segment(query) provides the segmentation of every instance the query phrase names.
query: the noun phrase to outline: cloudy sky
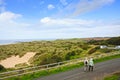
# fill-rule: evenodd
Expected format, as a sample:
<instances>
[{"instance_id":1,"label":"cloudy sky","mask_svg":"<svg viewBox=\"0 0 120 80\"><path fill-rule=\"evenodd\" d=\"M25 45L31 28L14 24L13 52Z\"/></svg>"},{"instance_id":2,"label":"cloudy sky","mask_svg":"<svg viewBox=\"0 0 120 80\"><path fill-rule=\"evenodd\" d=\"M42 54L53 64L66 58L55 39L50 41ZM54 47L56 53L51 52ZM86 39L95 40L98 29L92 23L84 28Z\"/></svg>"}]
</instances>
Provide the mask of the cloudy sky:
<instances>
[{"instance_id":1,"label":"cloudy sky","mask_svg":"<svg viewBox=\"0 0 120 80\"><path fill-rule=\"evenodd\" d=\"M54 39L67 38L75 38L94 37L107 37L120 36L120 0L0 0L0 39L51 39L56 38Z\"/></svg>"}]
</instances>

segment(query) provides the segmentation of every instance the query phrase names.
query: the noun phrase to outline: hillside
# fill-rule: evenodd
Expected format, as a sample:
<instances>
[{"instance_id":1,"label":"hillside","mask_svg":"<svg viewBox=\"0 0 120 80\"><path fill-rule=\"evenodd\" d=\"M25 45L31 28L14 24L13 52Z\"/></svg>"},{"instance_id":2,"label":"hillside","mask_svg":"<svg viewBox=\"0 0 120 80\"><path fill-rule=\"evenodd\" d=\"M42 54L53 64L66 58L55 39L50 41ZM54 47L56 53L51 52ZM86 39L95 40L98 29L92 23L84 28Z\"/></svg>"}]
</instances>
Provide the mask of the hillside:
<instances>
[{"instance_id":1,"label":"hillside","mask_svg":"<svg viewBox=\"0 0 120 80\"><path fill-rule=\"evenodd\" d=\"M101 45L120 45L120 37L111 37L113 38L109 38L98 40L94 39L88 40L89 45L90 44Z\"/></svg>"},{"instance_id":2,"label":"hillside","mask_svg":"<svg viewBox=\"0 0 120 80\"><path fill-rule=\"evenodd\" d=\"M104 50L103 48L103 50L99 48L99 45L96 45L90 44L84 40L82 39L67 39L63 40L47 41L37 41L29 42L25 42L14 44L4 45L0 45L0 59L1 61L8 58L8 57L17 56L19 55L20 57L24 56L27 52L34 52L36 53L33 57L29 59L29 63L32 65L41 65L57 62L73 59L87 56L92 55L100 54L103 53L112 51L116 51L114 50ZM26 64L18 64L15 66L26 66Z\"/></svg>"},{"instance_id":3,"label":"hillside","mask_svg":"<svg viewBox=\"0 0 120 80\"><path fill-rule=\"evenodd\" d=\"M98 41L103 40L107 40L111 38L112 37L94 37L90 38L83 38L81 39L87 41L94 40Z\"/></svg>"}]
</instances>

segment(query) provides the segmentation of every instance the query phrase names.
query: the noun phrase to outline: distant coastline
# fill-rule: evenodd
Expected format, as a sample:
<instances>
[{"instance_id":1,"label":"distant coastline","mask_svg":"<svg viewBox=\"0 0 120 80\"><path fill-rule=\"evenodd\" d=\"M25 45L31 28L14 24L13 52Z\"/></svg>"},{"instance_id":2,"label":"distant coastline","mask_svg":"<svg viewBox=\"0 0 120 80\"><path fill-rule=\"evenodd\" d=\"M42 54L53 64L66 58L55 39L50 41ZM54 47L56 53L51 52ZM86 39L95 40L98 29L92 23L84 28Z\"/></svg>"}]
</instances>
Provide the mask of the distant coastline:
<instances>
[{"instance_id":1,"label":"distant coastline","mask_svg":"<svg viewBox=\"0 0 120 80\"><path fill-rule=\"evenodd\" d=\"M18 43L22 42L26 42L37 41L47 41L58 40L71 39L76 39L78 38L63 38L59 39L53 38L49 39L45 38L47 39L12 39L8 40L10 39L6 40L0 40L0 45L5 45ZM90 37L86 38L79 38L77 39L85 40L89 41L90 40L106 40L110 38L113 38L111 37Z\"/></svg>"},{"instance_id":2,"label":"distant coastline","mask_svg":"<svg viewBox=\"0 0 120 80\"><path fill-rule=\"evenodd\" d=\"M36 41L36 40L24 39L22 40L0 40L0 45L2 45L13 44L21 42L25 42Z\"/></svg>"},{"instance_id":3,"label":"distant coastline","mask_svg":"<svg viewBox=\"0 0 120 80\"><path fill-rule=\"evenodd\" d=\"M16 40L0 40L0 45L3 45L12 44L16 43Z\"/></svg>"},{"instance_id":4,"label":"distant coastline","mask_svg":"<svg viewBox=\"0 0 120 80\"><path fill-rule=\"evenodd\" d=\"M27 42L36 41L49 40L56 40L54 39L14 39L16 40L12 39L14 40L0 40L0 45L5 45L18 43L23 42Z\"/></svg>"}]
</instances>

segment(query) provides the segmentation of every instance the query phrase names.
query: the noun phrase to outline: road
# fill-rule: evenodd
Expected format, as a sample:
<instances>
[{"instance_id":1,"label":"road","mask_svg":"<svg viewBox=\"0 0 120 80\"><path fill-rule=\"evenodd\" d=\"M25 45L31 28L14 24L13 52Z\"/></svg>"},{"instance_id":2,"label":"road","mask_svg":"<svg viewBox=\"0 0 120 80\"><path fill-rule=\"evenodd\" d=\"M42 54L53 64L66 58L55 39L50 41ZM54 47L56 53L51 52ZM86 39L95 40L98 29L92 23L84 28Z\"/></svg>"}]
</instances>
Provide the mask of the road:
<instances>
[{"instance_id":1,"label":"road","mask_svg":"<svg viewBox=\"0 0 120 80\"><path fill-rule=\"evenodd\" d=\"M85 72L83 71L83 67L81 68L74 69L66 72L62 72L60 73L47 76L36 79L34 80L103 80L103 78L104 76L114 72L116 71L120 71L120 58L116 58L118 59L115 59L99 63L95 64L94 71L92 72Z\"/></svg>"}]
</instances>

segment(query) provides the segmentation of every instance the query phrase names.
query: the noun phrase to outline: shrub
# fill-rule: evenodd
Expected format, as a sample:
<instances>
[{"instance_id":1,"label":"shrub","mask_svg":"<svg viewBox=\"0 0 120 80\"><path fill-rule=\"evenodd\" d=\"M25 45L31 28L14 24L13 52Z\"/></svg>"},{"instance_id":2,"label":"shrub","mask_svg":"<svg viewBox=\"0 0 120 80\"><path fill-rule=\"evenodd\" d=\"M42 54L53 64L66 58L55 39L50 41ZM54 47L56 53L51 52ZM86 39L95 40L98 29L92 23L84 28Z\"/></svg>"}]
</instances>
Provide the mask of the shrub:
<instances>
[{"instance_id":1,"label":"shrub","mask_svg":"<svg viewBox=\"0 0 120 80\"><path fill-rule=\"evenodd\" d=\"M96 47L95 47L89 50L88 53L89 54L91 54L95 52L99 49L99 46L98 46Z\"/></svg>"},{"instance_id":2,"label":"shrub","mask_svg":"<svg viewBox=\"0 0 120 80\"><path fill-rule=\"evenodd\" d=\"M103 53L108 53L114 51L111 49L103 48L105 49L100 49L100 52Z\"/></svg>"},{"instance_id":3,"label":"shrub","mask_svg":"<svg viewBox=\"0 0 120 80\"><path fill-rule=\"evenodd\" d=\"M0 63L0 71L5 70L4 65L3 67Z\"/></svg>"}]
</instances>

